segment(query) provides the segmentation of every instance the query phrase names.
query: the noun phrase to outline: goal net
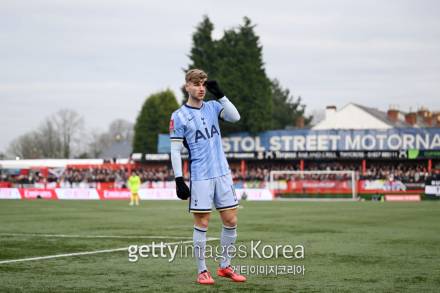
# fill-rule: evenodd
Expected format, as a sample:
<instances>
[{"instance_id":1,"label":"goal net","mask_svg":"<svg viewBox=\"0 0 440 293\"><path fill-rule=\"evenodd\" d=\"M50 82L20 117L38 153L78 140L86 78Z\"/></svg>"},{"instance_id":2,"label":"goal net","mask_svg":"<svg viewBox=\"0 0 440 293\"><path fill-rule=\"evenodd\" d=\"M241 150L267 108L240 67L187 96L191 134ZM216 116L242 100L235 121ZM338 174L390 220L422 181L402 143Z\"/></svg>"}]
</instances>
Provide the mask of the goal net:
<instances>
[{"instance_id":1,"label":"goal net","mask_svg":"<svg viewBox=\"0 0 440 293\"><path fill-rule=\"evenodd\" d=\"M348 170L346 171L284 171L278 170L276 171L271 171L270 176L269 187L277 197L296 198L348 198L357 199L357 175L355 171Z\"/></svg>"}]
</instances>

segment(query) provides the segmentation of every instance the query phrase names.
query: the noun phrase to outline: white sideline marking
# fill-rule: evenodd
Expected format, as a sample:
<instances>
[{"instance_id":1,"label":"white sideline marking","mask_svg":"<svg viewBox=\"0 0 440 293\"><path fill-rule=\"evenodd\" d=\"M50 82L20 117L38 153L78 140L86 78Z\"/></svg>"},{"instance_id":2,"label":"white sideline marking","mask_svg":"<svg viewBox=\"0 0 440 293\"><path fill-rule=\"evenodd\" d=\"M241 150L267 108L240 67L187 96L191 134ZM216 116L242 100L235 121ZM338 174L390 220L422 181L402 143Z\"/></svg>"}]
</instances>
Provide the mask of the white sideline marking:
<instances>
[{"instance_id":1,"label":"white sideline marking","mask_svg":"<svg viewBox=\"0 0 440 293\"><path fill-rule=\"evenodd\" d=\"M30 234L24 233L0 233L0 236L17 236L32 237L65 238L107 238L130 239L189 239L192 237L180 236L158 236L132 235L122 236L124 235L82 235L60 234L36 234L28 233Z\"/></svg>"},{"instance_id":2,"label":"white sideline marking","mask_svg":"<svg viewBox=\"0 0 440 293\"><path fill-rule=\"evenodd\" d=\"M89 255L96 254L105 253L128 250L129 246L125 247L112 249L101 250L91 251L82 252L70 253L53 255L36 257L19 259L6 260L0 261L0 264L4 264L29 261L40 260L59 258L65 257L76 256ZM164 243L164 245L173 245L189 243L194 242L191 240L187 240L189 241L184 241L168 243ZM208 237L206 241L212 241L220 239L218 238L210 238ZM147 246L151 247L153 245L151 244Z\"/></svg>"}]
</instances>

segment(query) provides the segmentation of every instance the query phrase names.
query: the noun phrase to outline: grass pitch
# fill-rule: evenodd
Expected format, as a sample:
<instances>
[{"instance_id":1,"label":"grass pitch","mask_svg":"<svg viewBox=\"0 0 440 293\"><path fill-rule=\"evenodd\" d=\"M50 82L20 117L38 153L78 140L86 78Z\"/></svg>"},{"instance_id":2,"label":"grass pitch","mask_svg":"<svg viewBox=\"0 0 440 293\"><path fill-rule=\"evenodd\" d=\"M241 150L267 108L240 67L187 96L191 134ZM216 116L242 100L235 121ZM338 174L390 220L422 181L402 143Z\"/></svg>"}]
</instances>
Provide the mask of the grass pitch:
<instances>
[{"instance_id":1,"label":"grass pitch","mask_svg":"<svg viewBox=\"0 0 440 293\"><path fill-rule=\"evenodd\" d=\"M187 203L175 201L143 201L140 208L129 208L126 201L23 201L1 200L0 207L0 292L199 292L215 291L234 292L438 292L440 285L440 202L404 203L356 202L242 202L244 208L239 210L238 244L249 246L252 240L261 240L263 245L303 245L305 249L304 259L285 259L279 254L270 259L246 257L232 263L253 266L305 266L304 275L249 274L247 283L235 283L214 276L217 284L208 287L195 284L196 272L195 263L192 258L178 258L171 263L165 258L143 258L135 263L129 262L127 250L76 256L66 256L50 259L40 259L9 263L1 263L5 261L73 253L115 249L161 241L165 242L188 241L192 236L192 219L187 210ZM219 237L221 224L215 211L212 217L207 237ZM213 259L207 259L207 265L214 274L217 265ZM210 245L219 245L216 239ZM94 236L118 236L118 238Z\"/></svg>"}]
</instances>

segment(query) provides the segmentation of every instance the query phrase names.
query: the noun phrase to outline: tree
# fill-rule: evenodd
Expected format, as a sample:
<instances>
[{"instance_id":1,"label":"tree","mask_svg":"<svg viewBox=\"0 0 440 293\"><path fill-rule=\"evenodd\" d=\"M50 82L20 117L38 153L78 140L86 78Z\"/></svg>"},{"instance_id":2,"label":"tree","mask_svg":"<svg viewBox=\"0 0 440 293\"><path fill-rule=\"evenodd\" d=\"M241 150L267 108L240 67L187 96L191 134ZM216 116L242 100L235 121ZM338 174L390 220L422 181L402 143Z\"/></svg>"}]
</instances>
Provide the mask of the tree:
<instances>
[{"instance_id":1,"label":"tree","mask_svg":"<svg viewBox=\"0 0 440 293\"><path fill-rule=\"evenodd\" d=\"M88 147L87 152L90 157L95 158L99 157L102 152L107 148L110 147L113 142L111 135L107 132L99 132L101 131L94 129L96 130L91 130L87 135Z\"/></svg>"},{"instance_id":2,"label":"tree","mask_svg":"<svg viewBox=\"0 0 440 293\"><path fill-rule=\"evenodd\" d=\"M37 128L15 139L8 147L8 155L21 157L26 159L47 158L72 158L70 157L83 158L90 157L95 158L99 156L104 149L110 147L114 142L121 141L132 141L133 137L133 123L123 119L117 119L111 122L107 131L103 133L94 130L89 133L84 133L84 120L78 113L72 110L63 109L45 119Z\"/></svg>"},{"instance_id":3,"label":"tree","mask_svg":"<svg viewBox=\"0 0 440 293\"><path fill-rule=\"evenodd\" d=\"M262 59L262 48L259 43L259 39L254 32L254 26L248 18L244 18L244 24L237 29L233 29L225 31L224 35L219 41L213 41L211 37L213 26L206 15L193 35L193 47L189 56L192 62L188 68L200 68L206 70L210 79L217 79L225 93L231 98L241 114L241 119L239 123L233 124L225 123L222 127L222 132L226 134L231 132L247 130L253 132L261 131L270 128L271 120L271 110L270 81L266 76Z\"/></svg>"},{"instance_id":4,"label":"tree","mask_svg":"<svg viewBox=\"0 0 440 293\"><path fill-rule=\"evenodd\" d=\"M214 29L214 25L207 16L204 16L202 22L197 26L194 34L192 35L193 45L189 56L192 61L192 63L183 71L186 72L189 70L194 68L198 68L202 69L211 77L216 76L217 70L216 62L218 59L216 55L216 48L217 42L212 39L212 33ZM181 89L184 97L182 103L187 103L188 95L183 85Z\"/></svg>"},{"instance_id":5,"label":"tree","mask_svg":"<svg viewBox=\"0 0 440 293\"><path fill-rule=\"evenodd\" d=\"M276 78L271 83L271 93L273 102L272 115L272 129L282 129L290 126L292 127L296 125L296 120L300 117L304 117L305 125L309 125L311 121L311 117L305 117L305 105L301 104L301 97L296 98L292 95L290 93L289 89L284 89Z\"/></svg>"},{"instance_id":6,"label":"tree","mask_svg":"<svg viewBox=\"0 0 440 293\"><path fill-rule=\"evenodd\" d=\"M191 61L187 69L200 68L206 71L210 79L217 79L226 95L231 98L241 115L241 122L233 124L225 123L221 127L223 134L239 131L249 131L253 133L266 130L284 128L291 125L296 118L304 114L305 106L300 103L300 99L295 100L290 94L288 89L283 89L277 80L275 84L266 75L262 54L263 48L258 37L255 32L255 25L245 16L243 25L226 31L219 40L212 40L213 25L206 15L197 27L193 37L193 43L189 57ZM279 118L277 112L287 116ZM309 117L304 121L308 123Z\"/></svg>"},{"instance_id":7,"label":"tree","mask_svg":"<svg viewBox=\"0 0 440 293\"><path fill-rule=\"evenodd\" d=\"M79 151L79 147L81 142L81 136L83 133L83 118L74 110L64 109L47 118L35 129L19 137L12 142L8 149L8 153L25 159L48 158L69 158Z\"/></svg>"},{"instance_id":8,"label":"tree","mask_svg":"<svg viewBox=\"0 0 440 293\"><path fill-rule=\"evenodd\" d=\"M38 148L35 142L37 141L38 137L37 132L33 131L24 134L13 140L9 145L7 153L14 157L18 157L22 159L36 159L42 157L42 153Z\"/></svg>"},{"instance_id":9,"label":"tree","mask_svg":"<svg viewBox=\"0 0 440 293\"><path fill-rule=\"evenodd\" d=\"M49 158L62 158L62 152L61 141L53 123L48 117L44 122L40 124L38 128L23 135L14 140L9 146L8 153L14 156L26 159Z\"/></svg>"},{"instance_id":10,"label":"tree","mask_svg":"<svg viewBox=\"0 0 440 293\"><path fill-rule=\"evenodd\" d=\"M133 152L146 153L156 153L157 151L158 134L163 133L168 133L169 129L169 123L172 112L176 110L179 106L174 93L168 89L167 90L150 95L145 101L136 121L134 129Z\"/></svg>"},{"instance_id":11,"label":"tree","mask_svg":"<svg viewBox=\"0 0 440 293\"><path fill-rule=\"evenodd\" d=\"M207 16L204 16L202 22L197 26L196 31L193 35L193 45L190 56L192 61L193 61L193 65L188 68L188 70L194 68L202 68L209 75L215 76L217 72L216 60L218 60L216 57L216 48L217 42L213 41L212 37L212 33L214 29L214 26Z\"/></svg>"},{"instance_id":12,"label":"tree","mask_svg":"<svg viewBox=\"0 0 440 293\"><path fill-rule=\"evenodd\" d=\"M61 138L57 129L54 122L48 117L36 130L35 145L40 151L43 158L63 158L63 151Z\"/></svg>"},{"instance_id":13,"label":"tree","mask_svg":"<svg viewBox=\"0 0 440 293\"><path fill-rule=\"evenodd\" d=\"M123 119L117 119L111 122L106 132L100 132L97 130L93 130L89 133L88 138L88 148L87 152L89 156L94 158L99 157L102 152L116 142L125 141L132 142L134 133L134 125L133 123Z\"/></svg>"},{"instance_id":14,"label":"tree","mask_svg":"<svg viewBox=\"0 0 440 293\"><path fill-rule=\"evenodd\" d=\"M116 141L133 141L134 127L133 123L123 119L117 119L113 121L112 121L109 126L108 133L113 140Z\"/></svg>"},{"instance_id":15,"label":"tree","mask_svg":"<svg viewBox=\"0 0 440 293\"><path fill-rule=\"evenodd\" d=\"M230 87L230 95L241 114L241 123L237 124L224 124L226 132L239 131L245 129L251 132L257 132L269 129L271 128L271 112L272 104L270 92L270 81L266 75L262 58L262 48L259 43L259 39L254 32L254 26L248 18L244 18L244 25L240 26L238 31L234 30L226 31L224 37L220 40L219 53L221 53L222 61L221 71L219 75L226 86L225 91Z\"/></svg>"},{"instance_id":16,"label":"tree","mask_svg":"<svg viewBox=\"0 0 440 293\"><path fill-rule=\"evenodd\" d=\"M78 113L73 110L67 109L62 109L55 114L52 118L61 141L62 151L62 158L70 158L72 154L72 149L74 145L80 143L81 137L82 132L84 127L84 121L82 117Z\"/></svg>"}]
</instances>

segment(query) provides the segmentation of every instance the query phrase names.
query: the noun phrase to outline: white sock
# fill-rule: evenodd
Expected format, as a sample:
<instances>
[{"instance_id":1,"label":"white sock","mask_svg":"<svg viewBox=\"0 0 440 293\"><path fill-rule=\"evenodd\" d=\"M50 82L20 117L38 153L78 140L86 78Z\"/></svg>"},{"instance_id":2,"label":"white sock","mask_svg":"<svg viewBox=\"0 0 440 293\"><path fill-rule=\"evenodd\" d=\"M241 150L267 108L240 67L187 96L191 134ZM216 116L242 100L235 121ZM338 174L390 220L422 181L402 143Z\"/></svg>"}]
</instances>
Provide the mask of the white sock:
<instances>
[{"instance_id":1,"label":"white sock","mask_svg":"<svg viewBox=\"0 0 440 293\"><path fill-rule=\"evenodd\" d=\"M229 266L231 261L231 254L237 237L236 226L232 227L228 227L223 225L220 242L222 249L222 259L220 263L220 268L225 268Z\"/></svg>"},{"instance_id":2,"label":"white sock","mask_svg":"<svg viewBox=\"0 0 440 293\"><path fill-rule=\"evenodd\" d=\"M196 259L198 268L198 273L200 273L203 271L207 270L207 268L205 262L205 257L206 239L206 235L207 229L194 226L193 238L194 248L194 255Z\"/></svg>"}]
</instances>

